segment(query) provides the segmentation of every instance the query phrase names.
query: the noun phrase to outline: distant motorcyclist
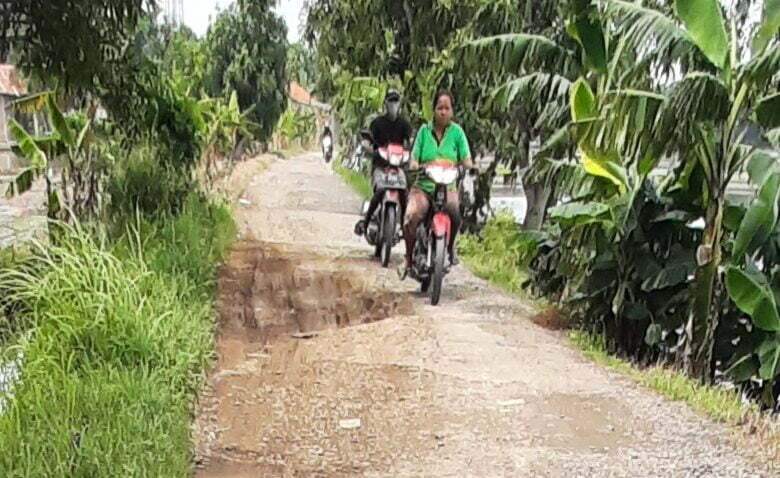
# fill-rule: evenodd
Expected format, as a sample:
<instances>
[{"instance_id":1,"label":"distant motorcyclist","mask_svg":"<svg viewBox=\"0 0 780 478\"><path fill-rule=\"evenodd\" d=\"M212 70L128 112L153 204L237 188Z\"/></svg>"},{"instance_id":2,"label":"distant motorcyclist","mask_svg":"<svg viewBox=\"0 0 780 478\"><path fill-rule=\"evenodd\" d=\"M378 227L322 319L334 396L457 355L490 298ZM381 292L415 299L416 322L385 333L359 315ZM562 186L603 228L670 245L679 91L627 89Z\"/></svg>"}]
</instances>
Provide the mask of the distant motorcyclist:
<instances>
[{"instance_id":1,"label":"distant motorcyclist","mask_svg":"<svg viewBox=\"0 0 780 478\"><path fill-rule=\"evenodd\" d=\"M333 145L333 140L329 122L324 125L324 128L320 139L320 143L322 147L324 157L326 162L329 162L331 158Z\"/></svg>"},{"instance_id":2,"label":"distant motorcyclist","mask_svg":"<svg viewBox=\"0 0 780 478\"><path fill-rule=\"evenodd\" d=\"M382 199L382 191L378 191L376 187L377 181L381 180L381 168L387 166L387 162L379 155L378 149L386 147L390 144L402 144L404 148L409 149L412 135L412 129L409 121L400 115L401 103L401 96L396 88L388 88L385 97L385 114L374 119L370 126L370 132L374 143L367 146L366 151L372 158L372 177L373 195L365 216L355 226L355 234L363 236L370 221ZM405 197L401 203L405 205Z\"/></svg>"}]
</instances>

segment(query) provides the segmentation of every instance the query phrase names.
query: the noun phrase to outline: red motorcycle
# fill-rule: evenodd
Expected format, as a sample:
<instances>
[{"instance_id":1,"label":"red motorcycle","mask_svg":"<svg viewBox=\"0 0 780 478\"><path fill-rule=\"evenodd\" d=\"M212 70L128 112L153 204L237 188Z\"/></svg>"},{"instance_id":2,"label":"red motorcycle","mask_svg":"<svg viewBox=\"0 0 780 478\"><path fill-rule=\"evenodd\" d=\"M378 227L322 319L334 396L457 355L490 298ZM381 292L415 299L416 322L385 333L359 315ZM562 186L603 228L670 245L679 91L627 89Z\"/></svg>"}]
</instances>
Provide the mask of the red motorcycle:
<instances>
[{"instance_id":1,"label":"red motorcycle","mask_svg":"<svg viewBox=\"0 0 780 478\"><path fill-rule=\"evenodd\" d=\"M375 256L380 258L383 267L388 267L393 246L401 240L401 215L403 210L402 197L407 188L406 176L402 168L409 160L410 153L401 144L391 144L378 149L378 154L389 164L378 171L375 188L384 192L382 200L366 228L366 238L368 243L375 246ZM364 202L364 214L368 206L368 202Z\"/></svg>"},{"instance_id":2,"label":"red motorcycle","mask_svg":"<svg viewBox=\"0 0 780 478\"><path fill-rule=\"evenodd\" d=\"M427 218L418 225L413 255L412 276L421 283L421 292L427 292L432 284L431 304L435 306L439 303L443 279L449 268L446 263L447 257L448 245L452 236L456 231L452 231L452 221L445 209L447 201L447 193L449 186L457 182L459 177L459 168L448 161L438 161L423 165L424 173L435 183L435 189L431 206Z\"/></svg>"}]
</instances>

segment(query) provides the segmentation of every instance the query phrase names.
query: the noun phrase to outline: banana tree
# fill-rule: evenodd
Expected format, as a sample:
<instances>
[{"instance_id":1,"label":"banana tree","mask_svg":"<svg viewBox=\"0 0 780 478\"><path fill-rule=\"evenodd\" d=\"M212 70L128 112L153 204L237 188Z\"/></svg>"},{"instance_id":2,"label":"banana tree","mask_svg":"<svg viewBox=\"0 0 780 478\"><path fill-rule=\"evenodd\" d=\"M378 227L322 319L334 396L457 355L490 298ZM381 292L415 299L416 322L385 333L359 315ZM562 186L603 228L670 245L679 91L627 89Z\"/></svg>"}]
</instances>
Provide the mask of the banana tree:
<instances>
[{"instance_id":1,"label":"banana tree","mask_svg":"<svg viewBox=\"0 0 780 478\"><path fill-rule=\"evenodd\" d=\"M198 135L203 153L201 163L197 174L202 185L209 189L213 187L218 174L229 174L234 164L234 154L238 146L240 138L251 138L254 124L248 118L255 106L241 112L237 95L234 91L227 102L222 98L202 98L197 104L197 112L195 116L202 119L199 123Z\"/></svg>"},{"instance_id":2,"label":"banana tree","mask_svg":"<svg viewBox=\"0 0 780 478\"><path fill-rule=\"evenodd\" d=\"M611 92L612 98L600 125L588 133L598 146L642 144L636 151L643 162L652 163L664 155L675 156L700 168L704 175L706 188L702 201L705 224L702 241L698 249L693 302L687 328L686 362L690 371L697 376L711 376L710 360L718 318L712 303L722 257L721 245L726 190L733 176L753 157L766 152L744 142L748 124L757 124L766 129L777 128L780 124L777 91L773 88L780 65L780 50L770 41L756 39L752 58L741 62L737 44L736 24L733 20L728 28L717 0L676 0L674 16L627 2L611 0L606 3L608 18L615 22L618 37L625 48L636 53L638 62L656 66L654 72L680 73L681 79L666 84L658 75L643 80L629 79L628 83L638 82L640 87L633 89L623 86ZM657 114L639 130L645 140L637 142L637 127L629 119L636 116L647 117L644 113L650 104L658 106ZM767 28L776 33L778 26L771 2L765 4L764 26L759 30L765 37Z\"/></svg>"},{"instance_id":3,"label":"banana tree","mask_svg":"<svg viewBox=\"0 0 780 478\"><path fill-rule=\"evenodd\" d=\"M569 106L570 90L577 79L586 77L600 89L609 85L610 61L617 62L622 50L609 47L608 33L600 14L597 2L586 0L559 2L549 24L537 30L531 28L525 32L492 36L468 42L462 52L463 61L478 71L487 64L509 73L508 80L492 92L492 99L486 106L488 111L511 115L511 121L515 122L520 137L516 148L520 156L512 167L522 169L530 165L530 141L537 140L543 145L537 159L550 158L558 159L572 150L573 138L570 133L571 119ZM539 181L539 170L524 175L524 187L529 197L529 209L524 226L528 229L537 229L541 226L551 189L543 185L558 182L554 180ZM537 160L531 169L550 164Z\"/></svg>"},{"instance_id":4,"label":"banana tree","mask_svg":"<svg viewBox=\"0 0 780 478\"><path fill-rule=\"evenodd\" d=\"M754 170L750 171L765 178L758 194L750 205L741 221L732 247L733 261L726 270L726 285L730 297L740 310L751 317L753 325L760 335L760 342L735 353L730 362L727 374L739 383L755 377L767 382L762 399L768 406L774 406L775 400L772 391L775 381L780 374L780 310L778 306L780 295L780 271L775 267L778 259L778 240L780 236L778 229L778 212L780 200L780 170L776 161L770 164L763 160L759 159L753 161L763 167L761 172ZM756 260L765 265L760 268Z\"/></svg>"},{"instance_id":5,"label":"banana tree","mask_svg":"<svg viewBox=\"0 0 780 478\"><path fill-rule=\"evenodd\" d=\"M91 120L82 115L64 116L58 106L54 95L49 93L39 95L31 100L45 106L52 132L44 137L34 137L15 121L11 123L10 128L17 141L16 152L29 163L11 184L6 194L10 196L21 194L29 190L36 178L44 176L46 181L47 201L47 214L50 219L70 222L76 219L92 219L101 209L102 184L101 179L108 156L99 144ZM59 188L54 187L54 179L51 172L55 164L61 168L61 178Z\"/></svg>"}]
</instances>

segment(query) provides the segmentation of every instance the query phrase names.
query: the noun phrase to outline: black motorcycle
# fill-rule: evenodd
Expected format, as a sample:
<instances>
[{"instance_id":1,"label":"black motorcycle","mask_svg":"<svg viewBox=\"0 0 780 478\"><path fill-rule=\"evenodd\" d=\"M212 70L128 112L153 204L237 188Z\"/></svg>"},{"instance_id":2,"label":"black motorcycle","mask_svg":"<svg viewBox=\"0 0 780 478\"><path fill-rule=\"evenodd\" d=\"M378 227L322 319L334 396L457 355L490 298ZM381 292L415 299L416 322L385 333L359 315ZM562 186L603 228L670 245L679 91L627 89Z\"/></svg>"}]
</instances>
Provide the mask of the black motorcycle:
<instances>
[{"instance_id":1,"label":"black motorcycle","mask_svg":"<svg viewBox=\"0 0 780 478\"><path fill-rule=\"evenodd\" d=\"M401 240L402 208L402 200L407 188L407 181L403 166L409 161L410 153L402 144L390 144L385 147L378 148L377 153L387 162L386 166L377 169L375 173L375 190L383 192L382 200L367 226L365 235L367 242L375 247L375 256L380 258L383 267L388 267L390 260L392 248ZM362 132L363 138L373 143L369 133ZM367 212L369 201L365 201L363 207L363 214Z\"/></svg>"}]
</instances>

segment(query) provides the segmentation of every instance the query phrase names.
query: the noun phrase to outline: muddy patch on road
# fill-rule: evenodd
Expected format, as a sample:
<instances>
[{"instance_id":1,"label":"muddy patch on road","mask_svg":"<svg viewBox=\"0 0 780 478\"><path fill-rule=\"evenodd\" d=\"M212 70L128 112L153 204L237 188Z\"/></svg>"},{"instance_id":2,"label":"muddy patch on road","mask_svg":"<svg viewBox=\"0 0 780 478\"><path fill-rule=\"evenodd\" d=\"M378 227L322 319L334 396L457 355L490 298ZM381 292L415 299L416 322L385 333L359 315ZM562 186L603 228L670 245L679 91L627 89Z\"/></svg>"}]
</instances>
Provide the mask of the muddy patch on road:
<instances>
[{"instance_id":1,"label":"muddy patch on road","mask_svg":"<svg viewBox=\"0 0 780 478\"><path fill-rule=\"evenodd\" d=\"M411 301L404 294L388 291L383 285L368 279L363 261L338 260L306 252L285 250L273 245L260 243L243 243L236 246L221 271L218 290L221 333L242 336L249 342L261 346L277 341L293 338L310 338L320 331L370 323L396 315L409 315L412 311Z\"/></svg>"},{"instance_id":2,"label":"muddy patch on road","mask_svg":"<svg viewBox=\"0 0 780 478\"><path fill-rule=\"evenodd\" d=\"M326 443L330 434L317 428L324 425L322 410L342 409L343 418L349 418L368 393L364 387L377 381L395 384L387 390L409 387L408 372L393 366L381 368L331 363L325 355L311 361L306 350L309 346L317 347L323 333L413 314L412 302L407 294L392 292L377 278L365 273L366 260L329 257L294 248L257 242L237 243L220 272L218 287L219 328L217 335L218 362L201 397L196 427L199 466L212 465L207 476L218 476L214 469L221 460L232 462L261 462L272 472L275 457L302 455L321 463L323 457L286 440L274 441L273 437L307 437L314 451ZM329 427L340 428L339 424L326 422ZM342 377L335 385L329 382ZM362 410L365 420L370 415ZM364 423L364 431L372 429Z\"/></svg>"}]
</instances>

